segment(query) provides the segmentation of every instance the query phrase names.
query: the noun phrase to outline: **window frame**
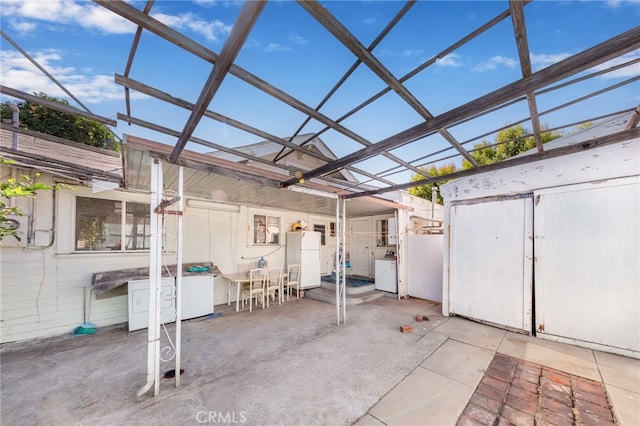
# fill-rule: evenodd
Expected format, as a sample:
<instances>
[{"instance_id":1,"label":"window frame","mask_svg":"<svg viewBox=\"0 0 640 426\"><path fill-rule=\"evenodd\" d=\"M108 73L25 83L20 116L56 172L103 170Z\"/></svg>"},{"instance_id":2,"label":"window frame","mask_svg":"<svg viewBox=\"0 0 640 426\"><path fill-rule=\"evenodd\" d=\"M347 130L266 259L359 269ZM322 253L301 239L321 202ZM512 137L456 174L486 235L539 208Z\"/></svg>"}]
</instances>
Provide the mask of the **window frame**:
<instances>
[{"instance_id":1,"label":"window frame","mask_svg":"<svg viewBox=\"0 0 640 426\"><path fill-rule=\"evenodd\" d=\"M250 212L248 216L249 224L249 233L248 238L249 246L279 246L283 245L283 240L282 236L283 232L283 219L281 214L279 214L267 211L260 211L256 210ZM257 241L258 237L258 231L256 228L256 216L260 216L265 218L265 242L263 243ZM269 234L268 228L271 226L267 226L270 222L270 220L277 219L277 237L275 243L272 236L271 241L266 241Z\"/></svg>"},{"instance_id":2,"label":"window frame","mask_svg":"<svg viewBox=\"0 0 640 426\"><path fill-rule=\"evenodd\" d=\"M142 253L147 253L151 250L149 249L151 232L150 225L150 204L147 202L114 197L96 197L89 194L79 194L74 196L73 211L74 218L71 230L72 234L71 245L72 253L81 254L127 253L125 254ZM78 198L113 202L114 208L117 208L117 203L120 203L120 248L109 248L105 247L100 249L78 249L78 236L79 232L78 225ZM140 249L127 249L127 217L130 213L127 207L131 204L136 204L146 206L147 215L141 216L146 223L144 225L149 233L142 234L143 242L143 248L146 244L147 247Z\"/></svg>"}]
</instances>

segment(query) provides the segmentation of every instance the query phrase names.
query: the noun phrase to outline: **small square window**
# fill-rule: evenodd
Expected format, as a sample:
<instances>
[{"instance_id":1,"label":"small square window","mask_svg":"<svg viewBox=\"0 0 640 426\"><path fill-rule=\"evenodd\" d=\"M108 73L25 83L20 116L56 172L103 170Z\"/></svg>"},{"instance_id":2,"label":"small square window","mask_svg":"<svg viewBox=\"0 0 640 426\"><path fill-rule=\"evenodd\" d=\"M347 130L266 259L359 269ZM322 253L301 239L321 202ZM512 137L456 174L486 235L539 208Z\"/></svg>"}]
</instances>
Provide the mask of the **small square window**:
<instances>
[{"instance_id":1,"label":"small square window","mask_svg":"<svg viewBox=\"0 0 640 426\"><path fill-rule=\"evenodd\" d=\"M253 215L253 226L254 230L253 235L253 244L258 245L275 245L279 244L280 228L280 218L278 217L263 215Z\"/></svg>"}]
</instances>

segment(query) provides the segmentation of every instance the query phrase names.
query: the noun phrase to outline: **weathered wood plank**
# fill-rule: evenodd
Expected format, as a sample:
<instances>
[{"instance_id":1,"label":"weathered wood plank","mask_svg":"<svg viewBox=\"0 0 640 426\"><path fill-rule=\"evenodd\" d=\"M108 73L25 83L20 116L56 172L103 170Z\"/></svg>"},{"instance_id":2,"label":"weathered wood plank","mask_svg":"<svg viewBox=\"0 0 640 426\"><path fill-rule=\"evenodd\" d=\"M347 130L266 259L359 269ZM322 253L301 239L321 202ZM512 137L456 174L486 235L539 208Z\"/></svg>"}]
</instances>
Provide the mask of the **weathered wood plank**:
<instances>
[{"instance_id":1,"label":"weathered wood plank","mask_svg":"<svg viewBox=\"0 0 640 426\"><path fill-rule=\"evenodd\" d=\"M142 267L140 268L134 268L92 273L91 288L95 293L98 298L104 298L103 293L110 292L107 297L113 297L121 294L118 292L111 292L132 280L149 279L149 267ZM217 276L221 275L220 269L211 262L198 262L183 264L182 276L212 275ZM177 265L174 264L162 269L162 277L175 277L177 273ZM192 266L209 266L209 271L203 272L190 272L186 270Z\"/></svg>"}]
</instances>

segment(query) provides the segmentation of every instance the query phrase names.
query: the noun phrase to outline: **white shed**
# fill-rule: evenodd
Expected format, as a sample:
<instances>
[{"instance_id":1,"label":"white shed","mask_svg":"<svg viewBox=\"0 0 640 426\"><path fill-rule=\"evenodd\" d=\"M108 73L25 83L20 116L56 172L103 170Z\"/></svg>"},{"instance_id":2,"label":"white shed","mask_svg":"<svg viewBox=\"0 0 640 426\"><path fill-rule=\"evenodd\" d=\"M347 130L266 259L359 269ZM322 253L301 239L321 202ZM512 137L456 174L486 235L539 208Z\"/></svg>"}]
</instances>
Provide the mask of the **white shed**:
<instances>
[{"instance_id":1,"label":"white shed","mask_svg":"<svg viewBox=\"0 0 640 426\"><path fill-rule=\"evenodd\" d=\"M640 140L635 136L619 142L563 156L536 161L455 180L441 187L445 202L445 237L443 297L444 315L459 315L548 339L568 342L592 348L640 358L640 163ZM595 140L624 131L630 117L625 113L591 127L546 144L545 151L577 144L585 145Z\"/></svg>"}]
</instances>

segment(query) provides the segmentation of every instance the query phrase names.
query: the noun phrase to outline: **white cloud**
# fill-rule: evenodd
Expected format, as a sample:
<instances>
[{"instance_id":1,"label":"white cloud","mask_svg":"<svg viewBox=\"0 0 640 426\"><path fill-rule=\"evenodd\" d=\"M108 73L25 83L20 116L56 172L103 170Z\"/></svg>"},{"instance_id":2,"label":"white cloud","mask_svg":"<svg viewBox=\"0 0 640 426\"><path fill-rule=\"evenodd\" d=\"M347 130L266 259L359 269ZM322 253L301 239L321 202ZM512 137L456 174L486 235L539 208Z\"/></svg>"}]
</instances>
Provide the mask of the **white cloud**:
<instances>
[{"instance_id":1,"label":"white cloud","mask_svg":"<svg viewBox=\"0 0 640 426\"><path fill-rule=\"evenodd\" d=\"M178 15L169 15L161 13L151 15L156 19L166 25L178 30L188 29L193 32L204 36L209 41L218 41L222 36L226 36L231 30L232 26L224 24L222 21L217 20L211 21L207 21L199 19L191 13L187 13Z\"/></svg>"},{"instance_id":2,"label":"white cloud","mask_svg":"<svg viewBox=\"0 0 640 426\"><path fill-rule=\"evenodd\" d=\"M29 24L34 25L31 30L35 28L36 22L42 22L66 25L78 25L84 28L98 30L105 33L117 34L132 33L136 28L134 24L100 6L87 2L78 2L71 0L2 0L2 14L6 17L10 17L23 25L28 24L25 20L32 20Z\"/></svg>"},{"instance_id":3,"label":"white cloud","mask_svg":"<svg viewBox=\"0 0 640 426\"><path fill-rule=\"evenodd\" d=\"M371 25L375 24L376 20L375 18L371 17L372 18L367 18L361 20L363 21L360 21L366 25Z\"/></svg>"},{"instance_id":4,"label":"white cloud","mask_svg":"<svg viewBox=\"0 0 640 426\"><path fill-rule=\"evenodd\" d=\"M457 67L461 66L462 64L461 58L459 54L451 53L441 58L436 60L435 64L440 66Z\"/></svg>"},{"instance_id":5,"label":"white cloud","mask_svg":"<svg viewBox=\"0 0 640 426\"><path fill-rule=\"evenodd\" d=\"M289 38L290 41L298 45L305 45L309 42L303 37L298 35L290 35Z\"/></svg>"},{"instance_id":6,"label":"white cloud","mask_svg":"<svg viewBox=\"0 0 640 426\"><path fill-rule=\"evenodd\" d=\"M615 9L616 9L623 4L627 3L632 4L636 4L640 3L640 0L607 0L606 3L609 6Z\"/></svg>"},{"instance_id":7,"label":"white cloud","mask_svg":"<svg viewBox=\"0 0 640 426\"><path fill-rule=\"evenodd\" d=\"M269 43L264 49L265 52L288 51L292 49L290 47L281 45L277 43Z\"/></svg>"},{"instance_id":8,"label":"white cloud","mask_svg":"<svg viewBox=\"0 0 640 426\"><path fill-rule=\"evenodd\" d=\"M17 33L22 34L27 34L31 32L36 28L36 24L31 22L22 21L16 20L11 20L10 24L9 24L11 29Z\"/></svg>"},{"instance_id":9,"label":"white cloud","mask_svg":"<svg viewBox=\"0 0 640 426\"><path fill-rule=\"evenodd\" d=\"M531 63L534 68L539 69L552 65L571 56L571 54L567 53L545 54L537 54L531 53L530 56Z\"/></svg>"},{"instance_id":10,"label":"white cloud","mask_svg":"<svg viewBox=\"0 0 640 426\"><path fill-rule=\"evenodd\" d=\"M421 56L425 53L422 49L406 49L402 51L401 50L400 55L406 57L412 57Z\"/></svg>"},{"instance_id":11,"label":"white cloud","mask_svg":"<svg viewBox=\"0 0 640 426\"><path fill-rule=\"evenodd\" d=\"M50 49L29 53L35 60L60 82L63 86L84 103L89 104L96 104L109 100L123 100L123 89L114 82L112 75L92 74L90 70L79 70L73 67L62 67L57 65L65 58L60 50ZM3 50L0 54L0 69L2 76L3 85L28 93L44 93L48 95L67 99L68 95L39 70L27 59L18 52ZM132 98L145 98L146 96L136 92L131 92Z\"/></svg>"},{"instance_id":12,"label":"white cloud","mask_svg":"<svg viewBox=\"0 0 640 426\"><path fill-rule=\"evenodd\" d=\"M473 71L478 72L483 72L491 70L495 70L499 66L505 66L509 68L513 68L518 65L518 61L512 58L511 58L498 55L493 57L488 61L480 63L473 68Z\"/></svg>"},{"instance_id":13,"label":"white cloud","mask_svg":"<svg viewBox=\"0 0 640 426\"><path fill-rule=\"evenodd\" d=\"M87 1L65 0L2 0L2 13L4 17L11 18L23 28L27 25L31 25L31 32L35 27L36 23L41 22L63 25L77 25L87 29L92 29L108 34L126 34L136 32L136 25L103 7ZM232 26L226 24L219 20L204 20L191 13L172 15L161 13L152 14L153 17L177 30L183 30L187 29L203 36L209 41L217 41L229 33Z\"/></svg>"},{"instance_id":14,"label":"white cloud","mask_svg":"<svg viewBox=\"0 0 640 426\"><path fill-rule=\"evenodd\" d=\"M640 75L640 63L636 63L599 76L599 78L605 79L626 78L632 77ZM594 71L599 71L640 58L640 50L634 51L608 61L593 68Z\"/></svg>"}]
</instances>

